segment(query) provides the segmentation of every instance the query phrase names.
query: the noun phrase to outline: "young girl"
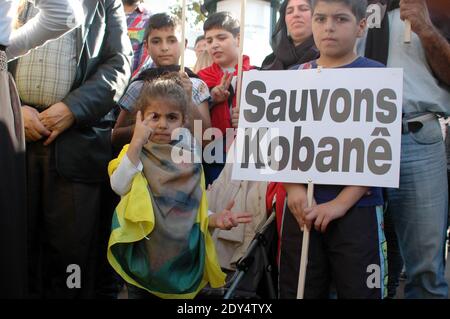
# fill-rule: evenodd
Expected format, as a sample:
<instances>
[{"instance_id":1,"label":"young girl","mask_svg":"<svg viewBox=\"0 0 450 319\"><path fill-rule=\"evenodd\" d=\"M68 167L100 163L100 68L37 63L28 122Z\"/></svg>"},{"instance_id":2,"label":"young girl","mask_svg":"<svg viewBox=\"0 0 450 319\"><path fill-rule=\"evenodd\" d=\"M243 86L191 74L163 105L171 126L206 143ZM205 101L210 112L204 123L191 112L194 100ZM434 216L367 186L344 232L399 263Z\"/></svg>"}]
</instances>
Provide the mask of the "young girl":
<instances>
[{"instance_id":1,"label":"young girl","mask_svg":"<svg viewBox=\"0 0 450 319\"><path fill-rule=\"evenodd\" d=\"M214 288L224 285L225 276L220 268L208 227L218 227L222 229L229 229L241 223L247 223L252 219L249 213L232 213L227 209L218 214L208 213L201 163L179 162L171 156L182 150L191 154L197 150L191 144L192 139L188 130L182 128L186 124L188 99L179 76L172 73L144 85L137 106L139 110L136 116L135 130L130 144L125 146L118 158L110 162L109 169L112 189L122 197L113 217L112 231L108 247L108 259L113 267L129 285L129 291L138 292L137 297L142 297L143 289L161 298L193 298L208 283ZM180 138L172 140L175 135Z\"/></svg>"}]
</instances>

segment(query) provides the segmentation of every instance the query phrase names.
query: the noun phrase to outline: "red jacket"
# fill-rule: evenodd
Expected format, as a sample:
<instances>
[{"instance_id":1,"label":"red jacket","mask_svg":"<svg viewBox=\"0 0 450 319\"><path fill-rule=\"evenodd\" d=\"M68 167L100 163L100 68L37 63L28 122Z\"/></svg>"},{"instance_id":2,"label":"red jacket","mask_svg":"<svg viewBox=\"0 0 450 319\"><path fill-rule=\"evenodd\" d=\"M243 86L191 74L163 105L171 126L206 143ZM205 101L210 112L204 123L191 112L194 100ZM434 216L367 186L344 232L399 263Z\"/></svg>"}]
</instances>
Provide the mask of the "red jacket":
<instances>
[{"instance_id":1,"label":"red jacket","mask_svg":"<svg viewBox=\"0 0 450 319\"><path fill-rule=\"evenodd\" d=\"M276 199L275 207L276 217L276 221L278 238L277 249L277 262L278 262L280 254L281 235L282 217L283 219L284 207L287 193L284 188L282 183L274 182L270 182L267 188L266 201L266 208L269 213L272 209L272 204L275 197Z\"/></svg>"},{"instance_id":2,"label":"red jacket","mask_svg":"<svg viewBox=\"0 0 450 319\"><path fill-rule=\"evenodd\" d=\"M211 122L212 126L220 129L225 137L227 127L228 128L231 128L231 117L230 106L228 105L228 101L224 101L213 106L210 112L211 118ZM221 67L215 63L210 66L206 68L199 71L198 75L207 85L211 89L216 86L220 84L224 73ZM244 55L243 58L243 71L247 71L255 68L250 65L249 57ZM232 102L232 108L236 107L236 96L234 94ZM235 69L234 76L238 76L237 75L238 66L236 64Z\"/></svg>"}]
</instances>

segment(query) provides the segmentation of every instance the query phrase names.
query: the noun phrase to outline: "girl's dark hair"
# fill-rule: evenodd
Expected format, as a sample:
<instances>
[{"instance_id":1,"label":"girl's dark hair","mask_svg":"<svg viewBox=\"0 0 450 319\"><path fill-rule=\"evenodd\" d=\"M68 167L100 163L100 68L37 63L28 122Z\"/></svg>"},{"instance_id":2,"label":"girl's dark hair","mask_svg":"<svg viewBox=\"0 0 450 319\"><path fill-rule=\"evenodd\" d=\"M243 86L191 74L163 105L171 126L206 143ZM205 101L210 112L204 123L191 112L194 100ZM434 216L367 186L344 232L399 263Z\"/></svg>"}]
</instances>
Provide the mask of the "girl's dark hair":
<instances>
[{"instance_id":1,"label":"girl's dark hair","mask_svg":"<svg viewBox=\"0 0 450 319\"><path fill-rule=\"evenodd\" d=\"M150 106L152 102L157 99L167 100L168 103L170 103L179 109L183 117L184 122L186 122L188 117L188 109L189 101L186 93L184 89L180 75L176 72L172 72L163 75L151 81L145 81L138 99L136 103L136 109L144 113L148 106Z\"/></svg>"},{"instance_id":2,"label":"girl's dark hair","mask_svg":"<svg viewBox=\"0 0 450 319\"><path fill-rule=\"evenodd\" d=\"M204 24L203 29L205 33L210 30L215 29L223 29L233 34L235 38L240 32L240 25L238 20L232 16L231 12L218 12L211 15L207 19Z\"/></svg>"},{"instance_id":3,"label":"girl's dark hair","mask_svg":"<svg viewBox=\"0 0 450 319\"><path fill-rule=\"evenodd\" d=\"M138 81L152 81L164 75L175 72L179 72L180 70L180 66L178 65L170 65L166 66L162 66L155 68L150 68L143 71L131 82ZM193 71L186 67L185 66L185 71L188 75L189 78L200 78Z\"/></svg>"}]
</instances>

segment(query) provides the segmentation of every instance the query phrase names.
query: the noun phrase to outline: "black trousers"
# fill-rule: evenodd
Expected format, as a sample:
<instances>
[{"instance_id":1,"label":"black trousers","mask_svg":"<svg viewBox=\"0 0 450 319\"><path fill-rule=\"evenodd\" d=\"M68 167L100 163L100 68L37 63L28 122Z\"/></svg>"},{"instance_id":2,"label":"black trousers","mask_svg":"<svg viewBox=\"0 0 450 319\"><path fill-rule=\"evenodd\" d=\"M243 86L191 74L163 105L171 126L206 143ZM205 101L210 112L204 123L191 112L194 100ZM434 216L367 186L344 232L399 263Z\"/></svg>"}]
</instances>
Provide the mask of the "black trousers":
<instances>
[{"instance_id":1,"label":"black trousers","mask_svg":"<svg viewBox=\"0 0 450 319\"><path fill-rule=\"evenodd\" d=\"M4 123L0 121L0 250L1 254L0 261L0 299L9 298L22 298L26 297L26 282L27 278L26 263L26 246L27 230L25 200L25 157L23 153L17 153L14 148L12 142L9 132Z\"/></svg>"},{"instance_id":2,"label":"black trousers","mask_svg":"<svg viewBox=\"0 0 450 319\"><path fill-rule=\"evenodd\" d=\"M386 277L385 262L385 252L381 251L382 247L385 243L380 227L381 222L377 216L375 207L352 207L345 216L330 223L325 233L318 232L313 228L310 233L310 241L304 295L304 299L328 299L331 295L330 287L334 284L338 298L349 299L361 298L366 299L381 299L385 290L384 286ZM279 272L279 282L280 298L293 299L297 297L297 292L303 232L301 232L298 223L287 207L283 219ZM376 281L371 279L373 274L379 270L378 280L379 286L373 285Z\"/></svg>"},{"instance_id":3,"label":"black trousers","mask_svg":"<svg viewBox=\"0 0 450 319\"><path fill-rule=\"evenodd\" d=\"M40 142L27 144L27 175L28 183L27 187L28 243L28 256L29 292L31 298L93 298L95 294L95 280L96 266L99 255L98 247L99 237L98 233L101 204L101 184L93 184L74 182L59 175L55 166L55 154L53 145L46 147Z\"/></svg>"},{"instance_id":4,"label":"black trousers","mask_svg":"<svg viewBox=\"0 0 450 319\"><path fill-rule=\"evenodd\" d=\"M386 237L387 245L387 254L389 263L388 282L387 288L388 290L388 298L395 298L399 284L400 277L404 264L401 254L395 229L394 223L389 212L385 212L384 219L384 228Z\"/></svg>"}]
</instances>

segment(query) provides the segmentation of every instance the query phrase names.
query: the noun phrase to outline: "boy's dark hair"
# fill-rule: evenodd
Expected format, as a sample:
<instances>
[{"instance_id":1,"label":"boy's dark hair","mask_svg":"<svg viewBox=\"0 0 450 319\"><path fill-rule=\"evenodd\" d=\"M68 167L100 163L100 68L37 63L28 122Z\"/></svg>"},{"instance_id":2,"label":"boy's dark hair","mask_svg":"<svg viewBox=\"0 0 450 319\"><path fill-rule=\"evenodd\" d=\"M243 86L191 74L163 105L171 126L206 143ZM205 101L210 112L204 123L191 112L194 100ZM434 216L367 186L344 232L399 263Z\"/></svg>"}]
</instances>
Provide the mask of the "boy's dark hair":
<instances>
[{"instance_id":1,"label":"boy's dark hair","mask_svg":"<svg viewBox=\"0 0 450 319\"><path fill-rule=\"evenodd\" d=\"M175 29L180 26L180 21L177 16L170 15L166 13L159 13L151 16L148 22L147 29L146 27L145 35L144 39L147 40L152 30L158 29L169 28L173 28Z\"/></svg>"},{"instance_id":2,"label":"boy's dark hair","mask_svg":"<svg viewBox=\"0 0 450 319\"><path fill-rule=\"evenodd\" d=\"M232 16L231 12L218 12L211 15L207 19L204 24L203 29L205 33L210 30L215 29L223 29L233 34L235 38L240 32L240 25L238 20Z\"/></svg>"},{"instance_id":3,"label":"boy's dark hair","mask_svg":"<svg viewBox=\"0 0 450 319\"><path fill-rule=\"evenodd\" d=\"M312 7L313 13L316 6L319 2L333 3L334 2L342 3L348 7L350 8L350 9L357 19L359 21L366 17L366 13L368 4L367 0L312 0Z\"/></svg>"},{"instance_id":4,"label":"boy's dark hair","mask_svg":"<svg viewBox=\"0 0 450 319\"><path fill-rule=\"evenodd\" d=\"M126 5L132 6L142 2L141 0L122 0L122 2L125 6Z\"/></svg>"},{"instance_id":5,"label":"boy's dark hair","mask_svg":"<svg viewBox=\"0 0 450 319\"><path fill-rule=\"evenodd\" d=\"M178 108L182 115L185 123L187 121L188 113L188 98L183 86L181 78L178 72L171 72L163 75L151 81L145 81L136 104L136 109L141 111L142 115L153 100L160 99L169 100L172 104Z\"/></svg>"},{"instance_id":6,"label":"boy's dark hair","mask_svg":"<svg viewBox=\"0 0 450 319\"><path fill-rule=\"evenodd\" d=\"M203 41L201 40L205 40L205 36L203 35L201 35L196 38L194 46L196 46L198 42Z\"/></svg>"}]
</instances>

